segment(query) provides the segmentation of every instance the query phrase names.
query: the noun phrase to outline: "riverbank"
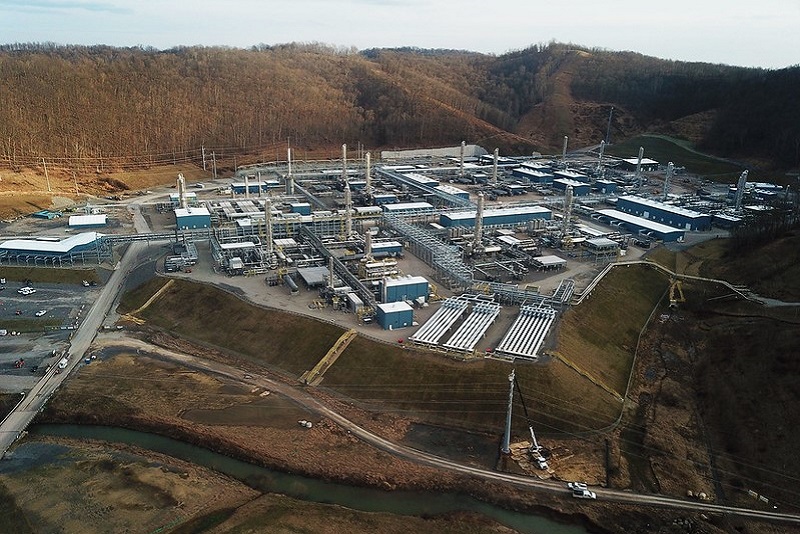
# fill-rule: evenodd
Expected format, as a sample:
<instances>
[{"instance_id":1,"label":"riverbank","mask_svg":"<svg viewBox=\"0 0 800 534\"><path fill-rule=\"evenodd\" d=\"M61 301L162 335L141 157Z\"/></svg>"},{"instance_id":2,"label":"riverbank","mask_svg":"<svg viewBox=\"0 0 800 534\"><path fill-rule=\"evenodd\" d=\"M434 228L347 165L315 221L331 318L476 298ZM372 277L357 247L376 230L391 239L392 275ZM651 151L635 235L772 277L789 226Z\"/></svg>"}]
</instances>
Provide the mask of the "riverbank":
<instances>
[{"instance_id":1,"label":"riverbank","mask_svg":"<svg viewBox=\"0 0 800 534\"><path fill-rule=\"evenodd\" d=\"M85 367L54 400L42 417L43 422L102 424L153 432L205 447L229 456L281 471L358 486L391 490L451 492L467 495L512 509L555 518L572 524L590 524L582 505L548 494L525 494L505 485L490 484L409 462L370 447L336 425L273 393L266 395L262 388L236 385L190 368L175 365L158 359L157 354L136 354L135 348L127 352L111 347L98 352L98 360ZM363 413L353 406L342 406L339 400L340 408L373 430L380 428L385 435L401 438L408 428L408 422L394 416ZM464 445L465 460L482 466L495 459L482 457L468 458L470 446ZM298 420L310 420L314 425L309 429L299 426ZM595 526L592 531L603 531Z\"/></svg>"}]
</instances>

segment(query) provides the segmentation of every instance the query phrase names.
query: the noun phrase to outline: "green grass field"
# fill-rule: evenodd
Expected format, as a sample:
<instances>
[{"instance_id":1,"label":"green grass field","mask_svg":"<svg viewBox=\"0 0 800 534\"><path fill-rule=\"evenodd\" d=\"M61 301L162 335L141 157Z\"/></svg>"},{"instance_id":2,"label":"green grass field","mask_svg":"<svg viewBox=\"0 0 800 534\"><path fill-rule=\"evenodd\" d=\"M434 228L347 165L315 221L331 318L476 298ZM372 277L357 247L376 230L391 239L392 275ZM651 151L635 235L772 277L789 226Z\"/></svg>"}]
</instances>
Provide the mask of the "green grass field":
<instances>
[{"instance_id":1,"label":"green grass field","mask_svg":"<svg viewBox=\"0 0 800 534\"><path fill-rule=\"evenodd\" d=\"M663 164L671 161L677 166L683 166L691 173L722 182L735 183L744 168L740 165L695 151L689 142L665 136L643 135L606 147L605 152L614 156L625 158L638 157L639 146L645 148L644 156L658 161Z\"/></svg>"}]
</instances>

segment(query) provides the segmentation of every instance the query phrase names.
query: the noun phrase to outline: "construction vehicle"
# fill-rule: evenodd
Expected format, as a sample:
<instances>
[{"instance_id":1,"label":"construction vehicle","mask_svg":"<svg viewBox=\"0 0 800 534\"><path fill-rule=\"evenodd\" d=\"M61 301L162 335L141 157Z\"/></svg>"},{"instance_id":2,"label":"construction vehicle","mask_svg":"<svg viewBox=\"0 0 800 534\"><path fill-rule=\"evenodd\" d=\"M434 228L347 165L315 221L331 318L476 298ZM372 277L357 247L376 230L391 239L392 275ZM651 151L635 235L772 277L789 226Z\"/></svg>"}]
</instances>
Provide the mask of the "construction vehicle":
<instances>
[{"instance_id":1,"label":"construction vehicle","mask_svg":"<svg viewBox=\"0 0 800 534\"><path fill-rule=\"evenodd\" d=\"M678 304L686 302L685 296L684 295L681 281L676 279L672 279L671 284L669 290L669 308L677 308Z\"/></svg>"},{"instance_id":2,"label":"construction vehicle","mask_svg":"<svg viewBox=\"0 0 800 534\"><path fill-rule=\"evenodd\" d=\"M544 470L550 469L543 454L544 448L539 445L535 436L534 430L528 412L517 378L514 375L514 380L520 397L531 437L531 445L529 449L529 453L532 459L535 461L538 468Z\"/></svg>"}]
</instances>

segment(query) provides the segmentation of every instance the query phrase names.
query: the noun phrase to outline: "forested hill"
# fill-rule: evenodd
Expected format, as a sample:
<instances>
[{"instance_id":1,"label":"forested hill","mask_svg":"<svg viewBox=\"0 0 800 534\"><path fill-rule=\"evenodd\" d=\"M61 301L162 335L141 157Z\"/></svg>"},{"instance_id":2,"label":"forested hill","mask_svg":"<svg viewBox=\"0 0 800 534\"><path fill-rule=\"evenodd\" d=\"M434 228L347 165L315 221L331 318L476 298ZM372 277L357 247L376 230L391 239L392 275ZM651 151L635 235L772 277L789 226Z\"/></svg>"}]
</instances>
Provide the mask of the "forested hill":
<instances>
[{"instance_id":1,"label":"forested hill","mask_svg":"<svg viewBox=\"0 0 800 534\"><path fill-rule=\"evenodd\" d=\"M371 148L452 145L463 140L511 153L559 151L563 135L569 135L571 147L596 144L605 137L610 110L614 108L610 131L612 142L646 131L685 137L720 155L758 159L780 168L797 167L800 159L800 67L773 71L660 60L636 54L593 50L553 43L499 56L447 50L375 49L360 52L317 45L258 46L248 50L194 47L167 50L30 44L0 46L0 164L24 168L45 157L68 164L123 166L131 163L198 160L201 146L218 153L276 155L290 142L301 154L328 154L342 142Z\"/></svg>"}]
</instances>

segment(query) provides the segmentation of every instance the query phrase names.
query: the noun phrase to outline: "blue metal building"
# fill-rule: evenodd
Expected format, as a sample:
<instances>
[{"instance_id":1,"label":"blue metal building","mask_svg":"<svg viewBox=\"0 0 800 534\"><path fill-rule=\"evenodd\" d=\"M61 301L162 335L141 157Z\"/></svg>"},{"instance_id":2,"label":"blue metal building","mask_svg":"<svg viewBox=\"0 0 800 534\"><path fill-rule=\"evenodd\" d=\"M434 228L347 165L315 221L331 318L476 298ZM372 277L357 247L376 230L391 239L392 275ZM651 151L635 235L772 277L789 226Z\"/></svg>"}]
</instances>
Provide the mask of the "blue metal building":
<instances>
[{"instance_id":1,"label":"blue metal building","mask_svg":"<svg viewBox=\"0 0 800 534\"><path fill-rule=\"evenodd\" d=\"M380 194L374 195L373 200L376 205L389 204L398 202L398 197L394 194L389 193L387 194Z\"/></svg>"},{"instance_id":2,"label":"blue metal building","mask_svg":"<svg viewBox=\"0 0 800 534\"><path fill-rule=\"evenodd\" d=\"M385 303L413 300L423 297L427 302L430 292L430 288L428 280L421 276L406 276L397 278L386 278L380 281L381 301Z\"/></svg>"},{"instance_id":3,"label":"blue metal building","mask_svg":"<svg viewBox=\"0 0 800 534\"><path fill-rule=\"evenodd\" d=\"M711 214L705 214L692 210L636 196L620 196L617 201L616 208L620 211L638 216L677 228L696 231L704 231L711 229L712 218Z\"/></svg>"},{"instance_id":4,"label":"blue metal building","mask_svg":"<svg viewBox=\"0 0 800 534\"><path fill-rule=\"evenodd\" d=\"M552 185L553 189L562 191L566 191L567 186L573 186L573 196L584 196L590 194L590 184L581 182L574 180L560 178L562 179L554 179Z\"/></svg>"},{"instance_id":5,"label":"blue metal building","mask_svg":"<svg viewBox=\"0 0 800 534\"><path fill-rule=\"evenodd\" d=\"M264 193L271 189L276 189L282 187L278 180L265 180L267 181L248 180L247 188L248 188L250 194L255 194ZM235 194L245 194L245 182L233 182L230 187Z\"/></svg>"},{"instance_id":6,"label":"blue metal building","mask_svg":"<svg viewBox=\"0 0 800 534\"><path fill-rule=\"evenodd\" d=\"M404 302L393 302L389 303L382 303L377 305L377 321L384 330L392 330L412 326L413 320L413 308Z\"/></svg>"},{"instance_id":7,"label":"blue metal building","mask_svg":"<svg viewBox=\"0 0 800 534\"><path fill-rule=\"evenodd\" d=\"M211 220L210 213L206 207L190 207L188 208L178 208L174 210L176 219L176 225L179 230L198 229L211 227Z\"/></svg>"},{"instance_id":8,"label":"blue metal building","mask_svg":"<svg viewBox=\"0 0 800 534\"><path fill-rule=\"evenodd\" d=\"M469 192L459 188L452 186L448 184L442 184L435 187L435 189L457 197L462 199L469 200Z\"/></svg>"},{"instance_id":9,"label":"blue metal building","mask_svg":"<svg viewBox=\"0 0 800 534\"><path fill-rule=\"evenodd\" d=\"M513 207L485 209L483 213L483 222L484 226L510 226L524 224L533 220L538 219L550 220L552 217L552 210L541 206L515 206ZM474 226L476 221L477 210L471 210L469 211L441 213L439 223L443 226L447 227L456 226Z\"/></svg>"},{"instance_id":10,"label":"blue metal building","mask_svg":"<svg viewBox=\"0 0 800 534\"><path fill-rule=\"evenodd\" d=\"M301 202L303 203L290 203L291 212L296 213L303 215L311 215L311 203Z\"/></svg>"},{"instance_id":11,"label":"blue metal building","mask_svg":"<svg viewBox=\"0 0 800 534\"><path fill-rule=\"evenodd\" d=\"M103 260L111 257L112 249L109 241L104 238L103 234L95 232L84 232L62 239L55 237L42 237L22 239L13 239L0 243L0 264L41 265L57 265L72 264L78 261L85 263L89 261L99 263Z\"/></svg>"},{"instance_id":12,"label":"blue metal building","mask_svg":"<svg viewBox=\"0 0 800 534\"><path fill-rule=\"evenodd\" d=\"M587 175L567 169L565 170L557 170L553 172L556 179L560 179L571 180L587 184L590 183L590 179Z\"/></svg>"},{"instance_id":13,"label":"blue metal building","mask_svg":"<svg viewBox=\"0 0 800 534\"><path fill-rule=\"evenodd\" d=\"M685 235L685 231L640 217L633 215L614 209L602 209L595 212L600 215L600 220L614 226L624 227L631 232L638 235L643 235L666 242L678 241L682 241Z\"/></svg>"},{"instance_id":14,"label":"blue metal building","mask_svg":"<svg viewBox=\"0 0 800 534\"><path fill-rule=\"evenodd\" d=\"M595 187L599 193L604 194L613 194L617 191L617 186L616 182L609 180L597 180L595 183Z\"/></svg>"},{"instance_id":15,"label":"blue metal building","mask_svg":"<svg viewBox=\"0 0 800 534\"><path fill-rule=\"evenodd\" d=\"M535 184L547 184L552 183L554 177L553 173L548 170L543 170L533 169L525 166L521 166L512 170L512 176L516 178L522 179Z\"/></svg>"}]
</instances>

